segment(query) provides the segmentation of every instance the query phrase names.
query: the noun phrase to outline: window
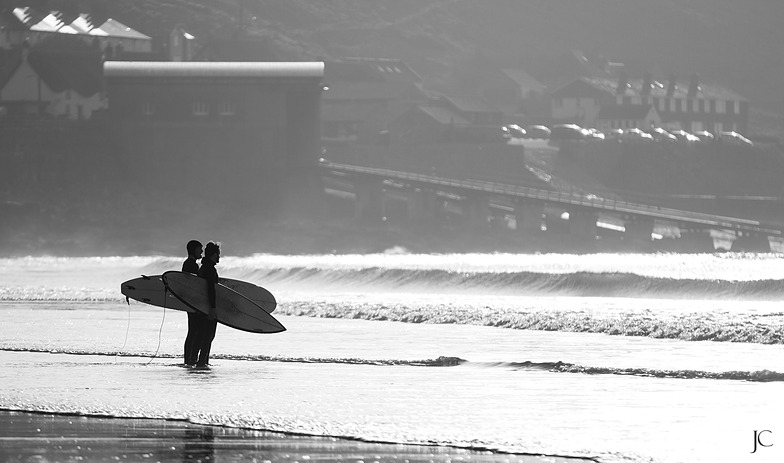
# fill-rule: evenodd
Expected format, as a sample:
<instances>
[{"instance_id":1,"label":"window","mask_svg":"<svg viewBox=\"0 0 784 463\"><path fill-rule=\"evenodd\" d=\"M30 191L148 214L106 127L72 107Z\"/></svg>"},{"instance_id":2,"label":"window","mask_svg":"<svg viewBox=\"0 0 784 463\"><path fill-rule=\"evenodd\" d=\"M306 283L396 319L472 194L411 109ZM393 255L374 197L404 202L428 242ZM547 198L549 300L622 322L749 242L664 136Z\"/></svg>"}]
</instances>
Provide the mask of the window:
<instances>
[{"instance_id":1,"label":"window","mask_svg":"<svg viewBox=\"0 0 784 463\"><path fill-rule=\"evenodd\" d=\"M661 111L666 111L666 99L662 98L659 98L658 101L658 109Z\"/></svg>"},{"instance_id":2,"label":"window","mask_svg":"<svg viewBox=\"0 0 784 463\"><path fill-rule=\"evenodd\" d=\"M707 100L707 99L703 101L703 105L704 109L702 110L706 113L710 113L711 112L710 107L710 100Z\"/></svg>"},{"instance_id":3,"label":"window","mask_svg":"<svg viewBox=\"0 0 784 463\"><path fill-rule=\"evenodd\" d=\"M700 100L696 99L695 99L693 100L692 101L692 112L697 113L700 111Z\"/></svg>"},{"instance_id":4,"label":"window","mask_svg":"<svg viewBox=\"0 0 784 463\"><path fill-rule=\"evenodd\" d=\"M209 107L208 103L204 102L195 102L191 104L192 108L192 114L196 116L207 116L209 113Z\"/></svg>"},{"instance_id":5,"label":"window","mask_svg":"<svg viewBox=\"0 0 784 463\"><path fill-rule=\"evenodd\" d=\"M677 101L674 99L670 99L670 112L676 112L677 110L677 105L676 107Z\"/></svg>"},{"instance_id":6,"label":"window","mask_svg":"<svg viewBox=\"0 0 784 463\"><path fill-rule=\"evenodd\" d=\"M724 130L723 125L721 122L716 122L714 125L714 132L719 133L717 132L721 132Z\"/></svg>"},{"instance_id":7,"label":"window","mask_svg":"<svg viewBox=\"0 0 784 463\"><path fill-rule=\"evenodd\" d=\"M688 100L686 99L682 99L680 100L681 104L681 112L685 112L684 113L688 112Z\"/></svg>"},{"instance_id":8,"label":"window","mask_svg":"<svg viewBox=\"0 0 784 463\"><path fill-rule=\"evenodd\" d=\"M154 114L155 114L155 102L150 101L147 101L143 102L141 107L141 111L144 116L150 116Z\"/></svg>"},{"instance_id":9,"label":"window","mask_svg":"<svg viewBox=\"0 0 784 463\"><path fill-rule=\"evenodd\" d=\"M640 97L632 97L632 99L631 103L637 105L642 104L642 98Z\"/></svg>"},{"instance_id":10,"label":"window","mask_svg":"<svg viewBox=\"0 0 784 463\"><path fill-rule=\"evenodd\" d=\"M732 113L737 114L736 107L737 106L735 101L726 101L726 112L728 113Z\"/></svg>"},{"instance_id":11,"label":"window","mask_svg":"<svg viewBox=\"0 0 784 463\"><path fill-rule=\"evenodd\" d=\"M623 103L623 97L621 96L617 96L616 98L616 102L618 105L622 105Z\"/></svg>"},{"instance_id":12,"label":"window","mask_svg":"<svg viewBox=\"0 0 784 463\"><path fill-rule=\"evenodd\" d=\"M222 116L231 116L235 115L236 111L236 107L234 101L224 101L220 103L218 113Z\"/></svg>"},{"instance_id":13,"label":"window","mask_svg":"<svg viewBox=\"0 0 784 463\"><path fill-rule=\"evenodd\" d=\"M724 114L726 111L726 101L722 100L716 100L715 106L715 112L718 114Z\"/></svg>"}]
</instances>

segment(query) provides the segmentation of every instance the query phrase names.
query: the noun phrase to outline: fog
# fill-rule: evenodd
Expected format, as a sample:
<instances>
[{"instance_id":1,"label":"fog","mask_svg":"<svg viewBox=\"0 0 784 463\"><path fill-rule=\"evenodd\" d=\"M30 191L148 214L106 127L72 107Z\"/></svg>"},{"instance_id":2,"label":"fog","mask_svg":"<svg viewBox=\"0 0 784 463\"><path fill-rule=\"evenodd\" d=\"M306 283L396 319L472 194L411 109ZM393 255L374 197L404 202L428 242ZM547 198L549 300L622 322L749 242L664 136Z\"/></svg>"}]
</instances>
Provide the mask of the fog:
<instances>
[{"instance_id":1,"label":"fog","mask_svg":"<svg viewBox=\"0 0 784 463\"><path fill-rule=\"evenodd\" d=\"M776 250L781 241L784 158L784 94L778 89L784 68L780 50L784 4L772 1L741 4L727 0L550 2L391 1L318 2L301 0L215 2L150 0L97 5L87 2L55 16L76 29L80 12L91 25L72 35L32 27L63 4L52 2L4 2L2 25L16 32L2 39L0 105L0 253L4 255L179 255L189 239L221 241L227 254L370 253L393 249L414 252L529 252L706 251L717 245L716 234L730 234L728 250L750 231L657 219L641 242L621 232L631 219L598 207L587 237L575 232L566 203L548 201L534 212L533 226L514 212L529 199L507 195L483 195L476 213L476 184L515 186L592 201L622 201L753 222L755 244L736 245L734 250ZM652 101L656 124L671 130L741 131L754 147L723 144L637 146L626 142L547 142L539 150L503 137L501 127L574 122L593 128L599 124L582 110L559 118L552 94L578 79L604 79L614 86L629 81L629 103L639 96L634 87L651 80L665 90L670 84L688 111L671 111L669 103ZM241 66L186 71L178 75L106 75L105 62L243 62ZM426 180L404 181L397 176L348 174L327 168L319 160L426 176ZM282 66L282 74L246 74L252 62L325 63L318 71ZM136 34L98 39L88 31L111 17ZM601 105L627 100L610 90ZM699 94L685 93L692 78L699 80ZM701 235L698 243L681 240L688 232ZM464 183L449 188L432 186L445 180ZM436 201L424 214L421 205Z\"/></svg>"}]
</instances>

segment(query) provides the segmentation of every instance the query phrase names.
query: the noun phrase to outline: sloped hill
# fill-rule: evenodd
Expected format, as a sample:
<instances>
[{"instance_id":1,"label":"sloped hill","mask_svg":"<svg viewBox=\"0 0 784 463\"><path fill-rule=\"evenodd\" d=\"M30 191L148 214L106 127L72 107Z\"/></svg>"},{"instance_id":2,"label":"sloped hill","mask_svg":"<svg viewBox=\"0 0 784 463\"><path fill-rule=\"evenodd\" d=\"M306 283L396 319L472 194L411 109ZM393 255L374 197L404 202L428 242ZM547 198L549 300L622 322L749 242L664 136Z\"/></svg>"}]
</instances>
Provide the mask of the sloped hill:
<instances>
[{"instance_id":1,"label":"sloped hill","mask_svg":"<svg viewBox=\"0 0 784 463\"><path fill-rule=\"evenodd\" d=\"M465 0L113 0L109 5L113 15L152 36L163 37L179 22L200 35L224 35L236 32L239 24L250 34L264 35L274 39L287 59L326 59L353 56L393 57L405 59L429 80L438 81L475 58L482 57L484 62L506 67L522 67L535 74L547 66L548 61L572 49L580 49L630 64L632 69L653 71L664 76L670 73L683 77L697 71L704 80L726 84L751 100L754 105L784 113L784 94L779 89L784 67L780 49L784 39L784 29L779 24L784 15L784 2L772 1L739 2L735 0L595 0L491 0L487 1Z\"/></svg>"}]
</instances>

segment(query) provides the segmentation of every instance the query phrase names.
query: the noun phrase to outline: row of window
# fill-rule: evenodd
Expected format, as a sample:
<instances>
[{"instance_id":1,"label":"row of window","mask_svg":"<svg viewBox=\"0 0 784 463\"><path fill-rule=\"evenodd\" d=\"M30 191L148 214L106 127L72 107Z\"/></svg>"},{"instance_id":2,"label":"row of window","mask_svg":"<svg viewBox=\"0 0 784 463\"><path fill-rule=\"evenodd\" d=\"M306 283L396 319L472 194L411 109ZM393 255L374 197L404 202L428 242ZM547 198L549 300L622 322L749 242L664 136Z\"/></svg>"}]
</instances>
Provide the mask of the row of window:
<instances>
[{"instance_id":1,"label":"row of window","mask_svg":"<svg viewBox=\"0 0 784 463\"><path fill-rule=\"evenodd\" d=\"M725 124L721 122L715 122L711 124L706 124L699 121L692 121L684 127L679 123L669 123L666 125L670 128L680 128L692 132L697 132L707 130L717 133L725 130L732 131L737 131L738 127L737 123L733 123ZM605 126L609 128L619 128L621 129L636 128L647 130L643 121L631 120L614 120L606 123Z\"/></svg>"},{"instance_id":2,"label":"row of window","mask_svg":"<svg viewBox=\"0 0 784 463\"><path fill-rule=\"evenodd\" d=\"M637 96L633 97L628 97L621 96L617 97L617 104L629 104L634 105L647 104L654 105L659 112L704 113L709 113L722 114L729 113L740 114L740 104L736 101L700 99L670 98L657 98L649 97L645 98Z\"/></svg>"},{"instance_id":3,"label":"row of window","mask_svg":"<svg viewBox=\"0 0 784 463\"><path fill-rule=\"evenodd\" d=\"M193 116L204 117L211 115L212 108L211 104L203 101L191 102L190 111ZM220 116L234 116L236 113L236 104L231 101L226 101L218 103L217 107L217 114ZM145 116L151 116L156 114L157 110L157 103L152 101L144 101L141 106L141 113Z\"/></svg>"},{"instance_id":4,"label":"row of window","mask_svg":"<svg viewBox=\"0 0 784 463\"><path fill-rule=\"evenodd\" d=\"M620 105L634 105L649 104L655 106L659 112L703 113L726 114L724 113L740 114L740 103L735 101L699 99L638 97L618 96L616 102ZM578 108L584 104L588 106L597 106L601 104L595 99L565 98L553 99L554 108L563 108L567 106L567 102L572 103Z\"/></svg>"}]
</instances>

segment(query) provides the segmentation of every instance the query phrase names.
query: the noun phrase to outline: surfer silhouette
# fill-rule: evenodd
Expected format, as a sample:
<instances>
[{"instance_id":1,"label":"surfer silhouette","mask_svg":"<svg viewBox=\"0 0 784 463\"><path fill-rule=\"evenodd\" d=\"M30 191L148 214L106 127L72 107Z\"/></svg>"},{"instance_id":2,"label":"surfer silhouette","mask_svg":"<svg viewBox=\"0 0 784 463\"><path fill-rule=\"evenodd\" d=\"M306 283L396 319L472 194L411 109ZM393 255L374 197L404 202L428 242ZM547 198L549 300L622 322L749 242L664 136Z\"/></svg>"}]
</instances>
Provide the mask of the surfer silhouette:
<instances>
[{"instance_id":1,"label":"surfer silhouette","mask_svg":"<svg viewBox=\"0 0 784 463\"><path fill-rule=\"evenodd\" d=\"M201 314L197 311L187 311L188 319L188 330L184 345L184 363L190 366L195 365L197 361L198 351L196 348L196 344L199 337L200 319ZM202 259L203 247L202 243L196 240L192 240L187 243L186 247L188 255L187 259L183 262L182 271L198 275L199 267L197 260Z\"/></svg>"},{"instance_id":2,"label":"surfer silhouette","mask_svg":"<svg viewBox=\"0 0 784 463\"><path fill-rule=\"evenodd\" d=\"M218 274L215 267L218 263L220 259L220 249L219 245L213 242L209 242L204 249L204 257L197 275L207 281L208 294L210 305L209 315L201 315L201 326L199 340L196 348L199 352L196 367L206 367L209 363L209 357L211 348L211 344L215 336L217 324L216 313L216 286L218 282Z\"/></svg>"}]
</instances>

